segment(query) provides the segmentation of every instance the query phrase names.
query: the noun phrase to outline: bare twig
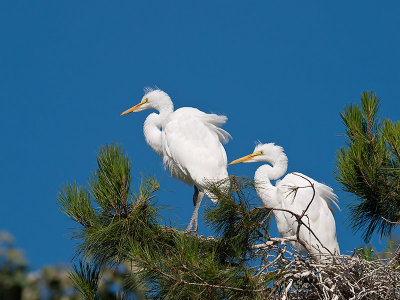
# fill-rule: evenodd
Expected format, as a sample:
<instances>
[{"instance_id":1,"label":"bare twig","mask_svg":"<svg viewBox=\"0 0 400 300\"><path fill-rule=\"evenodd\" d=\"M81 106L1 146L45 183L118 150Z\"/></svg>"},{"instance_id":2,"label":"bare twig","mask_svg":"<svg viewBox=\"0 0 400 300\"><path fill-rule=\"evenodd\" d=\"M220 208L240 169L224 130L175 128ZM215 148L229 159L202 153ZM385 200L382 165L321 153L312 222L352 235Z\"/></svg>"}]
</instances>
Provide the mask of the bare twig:
<instances>
[{"instance_id":1,"label":"bare twig","mask_svg":"<svg viewBox=\"0 0 400 300\"><path fill-rule=\"evenodd\" d=\"M381 216L382 219L387 222L391 224L400 225L400 222L394 222L387 219Z\"/></svg>"}]
</instances>

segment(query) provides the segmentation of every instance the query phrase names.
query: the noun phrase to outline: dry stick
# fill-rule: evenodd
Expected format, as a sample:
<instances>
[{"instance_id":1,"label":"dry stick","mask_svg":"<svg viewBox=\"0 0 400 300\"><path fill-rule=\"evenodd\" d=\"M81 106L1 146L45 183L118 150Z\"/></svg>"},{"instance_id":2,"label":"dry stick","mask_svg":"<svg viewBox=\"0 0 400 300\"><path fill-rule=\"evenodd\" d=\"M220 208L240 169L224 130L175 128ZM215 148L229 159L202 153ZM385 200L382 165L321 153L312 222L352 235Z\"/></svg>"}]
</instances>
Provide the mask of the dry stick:
<instances>
[{"instance_id":1,"label":"dry stick","mask_svg":"<svg viewBox=\"0 0 400 300\"><path fill-rule=\"evenodd\" d=\"M400 222L394 222L387 219L381 216L382 219L387 222L392 224L399 225L400 225Z\"/></svg>"},{"instance_id":2,"label":"dry stick","mask_svg":"<svg viewBox=\"0 0 400 300\"><path fill-rule=\"evenodd\" d=\"M272 245L278 244L278 243L282 244L288 241L290 242L291 241L296 242L297 240L296 236L288 236L290 237L278 238L269 238L269 240L265 243L251 246L251 249L259 249L266 248Z\"/></svg>"},{"instance_id":3,"label":"dry stick","mask_svg":"<svg viewBox=\"0 0 400 300\"><path fill-rule=\"evenodd\" d=\"M393 254L391 258L388 263L388 266L393 267L396 262L399 262L400 258L400 243L397 248Z\"/></svg>"},{"instance_id":4,"label":"dry stick","mask_svg":"<svg viewBox=\"0 0 400 300\"><path fill-rule=\"evenodd\" d=\"M389 261L388 264L388 266L393 266L397 260L398 261L400 258L400 244L399 244ZM380 217L384 220L389 223L394 224L400 224L400 222L394 222L390 221L383 217Z\"/></svg>"},{"instance_id":5,"label":"dry stick","mask_svg":"<svg viewBox=\"0 0 400 300\"><path fill-rule=\"evenodd\" d=\"M313 195L305 210L303 211L301 215L298 214L286 209L279 208L259 207L254 208L257 209L267 209L281 211L289 213L295 217L297 222L298 222L298 225L296 233L297 240L305 249L309 249L309 248L299 237L300 226L303 225L307 228L316 239L324 249L326 249L329 253L329 254L333 256L332 252L326 247L323 244L310 227L305 223L300 219L302 219L309 208L315 197L315 190L314 186L309 179L299 174L295 173L292 173L295 175L301 177L306 180L310 183L310 186L313 190ZM315 256L310 253L311 257L316 261ZM299 187L302 188L306 188L304 187Z\"/></svg>"},{"instance_id":6,"label":"dry stick","mask_svg":"<svg viewBox=\"0 0 400 300\"><path fill-rule=\"evenodd\" d=\"M283 251L279 251L279 252L275 259L266 265L262 267L256 275L256 276L260 275L263 271L267 269L273 265L279 260L280 260L283 254L287 252L286 249L286 245L284 246L285 248L281 250ZM279 249L281 249L280 247Z\"/></svg>"},{"instance_id":7,"label":"dry stick","mask_svg":"<svg viewBox=\"0 0 400 300\"><path fill-rule=\"evenodd\" d=\"M304 225L311 233L317 240L321 245L324 248L332 255L333 255L328 248L325 247L313 231L309 226L300 219L300 215L289 210L285 209L278 208L260 207L255 207L255 209L267 209L281 211L286 212L291 214L295 217L297 222L301 225ZM303 241L300 240L298 235L296 233L296 241L297 241L306 249L308 248Z\"/></svg>"},{"instance_id":8,"label":"dry stick","mask_svg":"<svg viewBox=\"0 0 400 300\"><path fill-rule=\"evenodd\" d=\"M301 216L301 218L303 217L309 208L315 197L316 192L315 191L314 184L307 178L297 173L294 173L292 174L300 177L306 180L310 183L310 187L311 187L313 191L313 195L312 198L306 208L303 212Z\"/></svg>"},{"instance_id":9,"label":"dry stick","mask_svg":"<svg viewBox=\"0 0 400 300\"><path fill-rule=\"evenodd\" d=\"M309 182L311 187L313 191L313 195L305 210L303 212L300 217L300 221L302 219L312 203L314 201L315 195L316 194L314 184L307 178L297 173L293 173L293 174L302 178ZM314 233L308 225L308 228L310 232L311 232L321 245L324 248L332 255L333 255L331 251L326 247L323 245L319 239ZM301 225L298 221L299 226L298 224L296 235L298 238L299 236L300 226L303 225L304 225L307 227L305 223L303 221ZM306 247L304 248L306 249L308 248ZM302 246L304 247L304 245Z\"/></svg>"},{"instance_id":10,"label":"dry stick","mask_svg":"<svg viewBox=\"0 0 400 300\"><path fill-rule=\"evenodd\" d=\"M310 248L309 250L305 242L300 240L299 234L301 226L302 224L306 225L305 224L301 219L302 219L309 208L315 197L315 190L314 186L311 182L311 181L304 177L296 173L292 173L295 175L301 177L309 182L312 189L313 190L313 194L311 199L306 208L302 213L299 218L296 217L298 223L297 229L296 232L296 237L298 238L298 242L306 249L308 249L309 254L314 258L312 259L316 259L313 254L311 254ZM299 219L301 222L298 221Z\"/></svg>"}]
</instances>

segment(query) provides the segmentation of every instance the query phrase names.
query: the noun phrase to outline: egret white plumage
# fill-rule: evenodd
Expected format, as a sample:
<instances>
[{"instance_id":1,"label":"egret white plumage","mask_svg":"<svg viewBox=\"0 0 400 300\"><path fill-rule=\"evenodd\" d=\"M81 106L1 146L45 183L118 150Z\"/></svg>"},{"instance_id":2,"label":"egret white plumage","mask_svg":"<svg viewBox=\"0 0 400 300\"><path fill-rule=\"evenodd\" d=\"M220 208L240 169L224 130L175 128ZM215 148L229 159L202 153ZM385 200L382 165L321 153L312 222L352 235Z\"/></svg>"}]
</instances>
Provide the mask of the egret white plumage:
<instances>
[{"instance_id":1,"label":"egret white plumage","mask_svg":"<svg viewBox=\"0 0 400 300\"><path fill-rule=\"evenodd\" d=\"M299 243L291 243L296 250L302 252L307 252L318 257L324 255L339 254L340 250L337 241L335 221L332 212L332 204L337 205L337 197L331 188L307 176L300 173L291 173L286 175L282 180L278 180L286 173L288 164L288 159L283 150L283 148L272 143L260 144L256 146L253 153L233 161L229 164L257 162L267 162L272 165L265 164L259 167L256 171L254 177L257 193L266 207L273 209L272 212L276 221L278 230L283 237L296 236L298 225L295 217L288 212L283 211L278 209L288 210L300 216L306 211L301 220L308 225L312 232L303 225L300 225L299 238L307 247L307 250ZM277 180L275 186L271 184L271 180ZM314 191L311 185L311 183L314 187Z\"/></svg>"},{"instance_id":2,"label":"egret white plumage","mask_svg":"<svg viewBox=\"0 0 400 300\"><path fill-rule=\"evenodd\" d=\"M207 114L195 108L185 107L175 110L170 97L164 91L147 89L140 103L125 111L120 115L151 109L156 109L159 113L151 113L145 120L143 129L145 138L150 147L163 159L164 167L168 169L172 176L190 185L194 185L194 194L193 199L194 211L187 229L197 231L198 210L205 193L212 201L216 201L215 197L202 187L210 180L221 180L227 178L227 157L222 143L226 143L230 137L229 133L220 128L226 121L228 117L214 114Z\"/></svg>"}]
</instances>

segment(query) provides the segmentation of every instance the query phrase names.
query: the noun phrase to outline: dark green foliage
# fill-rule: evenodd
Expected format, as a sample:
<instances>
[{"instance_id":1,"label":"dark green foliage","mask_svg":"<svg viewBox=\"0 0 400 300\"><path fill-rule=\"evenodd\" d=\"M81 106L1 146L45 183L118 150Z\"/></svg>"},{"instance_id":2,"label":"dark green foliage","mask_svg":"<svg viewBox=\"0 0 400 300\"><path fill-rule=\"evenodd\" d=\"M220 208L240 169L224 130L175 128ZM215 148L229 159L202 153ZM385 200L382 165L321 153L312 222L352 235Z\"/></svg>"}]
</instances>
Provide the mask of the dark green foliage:
<instances>
[{"instance_id":1,"label":"dark green foliage","mask_svg":"<svg viewBox=\"0 0 400 300\"><path fill-rule=\"evenodd\" d=\"M361 96L361 109L356 103L346 106L341 116L346 127L347 148L343 147L337 152L337 167L336 178L343 186L345 191L353 194L357 197L350 205L350 212L354 229L362 230L366 241L370 240L372 233L376 230L383 236L389 235L395 223L400 221L400 122L394 123L389 119L380 120L378 116L380 101L374 92L364 92Z\"/></svg>"},{"instance_id":2,"label":"dark green foliage","mask_svg":"<svg viewBox=\"0 0 400 300\"><path fill-rule=\"evenodd\" d=\"M151 178L145 176L142 180L139 193L132 192L130 188L131 178L131 161L124 153L120 146L109 145L100 148L99 154L97 158L97 169L92 175L89 181L89 190L76 184L66 184L59 193L58 200L62 211L73 220L81 225L72 236L80 241L77 254L91 264L80 265L71 276L78 290L86 297L95 297L98 279L94 280L98 274L99 270L111 266L117 266L127 260L128 246L132 240L138 240L145 243L152 238L160 230L157 221L157 210L150 201L154 193L159 187L158 182Z\"/></svg>"},{"instance_id":3,"label":"dark green foliage","mask_svg":"<svg viewBox=\"0 0 400 300\"><path fill-rule=\"evenodd\" d=\"M93 226L94 222L97 222L97 218L96 213L90 201L90 196L86 189L82 187L77 185L76 183L70 184L67 183L61 190L59 194L58 199L62 211L68 216L75 221L81 224L82 226L87 227Z\"/></svg>"},{"instance_id":4,"label":"dark green foliage","mask_svg":"<svg viewBox=\"0 0 400 300\"><path fill-rule=\"evenodd\" d=\"M123 153L121 147L112 145L101 148L97 159L98 167L91 177L88 190L75 184L66 184L58 196L61 209L67 216L81 225L73 237L80 241L78 253L89 263L80 265L71 276L77 289L87 298L94 299L96 295L99 270L107 266L113 265L117 268L122 263L128 263L130 270L120 287L126 292L137 290L146 286L148 295L156 298L177 299L187 298L204 299L223 299L231 297L241 299L255 299L261 290L266 290L266 281L255 275L249 268L263 259L254 254L251 247L254 243L266 237L269 212L265 209L252 208L249 202L249 194L254 192L252 181L233 178L232 188L228 191L221 191L219 183L210 183L208 189L218 196L221 203L207 210L207 222L210 227L216 230L217 238L207 238L189 234L177 229L161 225L155 204L152 199L159 185L153 178L143 177L137 194L130 189L130 160Z\"/></svg>"},{"instance_id":5,"label":"dark green foliage","mask_svg":"<svg viewBox=\"0 0 400 300\"><path fill-rule=\"evenodd\" d=\"M102 209L102 213L105 215L114 215L112 214L128 216L128 211L132 204L129 197L131 177L130 169L131 165L131 162L129 158L123 154L123 150L120 146L106 145L105 147L101 147L97 159L98 169L93 173L89 184L94 201L98 203Z\"/></svg>"},{"instance_id":6,"label":"dark green foliage","mask_svg":"<svg viewBox=\"0 0 400 300\"><path fill-rule=\"evenodd\" d=\"M261 258L253 254L251 247L252 243L262 238L266 228L267 210L252 209L246 196L233 189L226 194L222 193L219 187L220 183L208 185L207 189L217 195L220 203L207 210L206 222L220 233L214 238L198 237L170 228L165 227L160 236L153 240L153 244L144 245L139 241L132 241L130 248L130 259L143 269L142 275L147 281L152 290L150 294L157 298L168 299L225 299L229 298L238 299L256 299L262 297L267 281L263 281L260 276L255 276L250 267L255 265ZM234 181L243 188L249 180Z\"/></svg>"},{"instance_id":7,"label":"dark green foliage","mask_svg":"<svg viewBox=\"0 0 400 300\"><path fill-rule=\"evenodd\" d=\"M270 211L266 209L255 208L250 201L254 194L254 181L244 178L236 179L233 175L230 179L230 189L222 194L220 188L220 183L210 183L207 188L218 197L218 205L215 205L206 211L205 219L208 225L214 229L219 240L219 249L221 253L227 253L232 258L236 257L239 260L249 251L250 247L260 240L268 237L268 231ZM255 202L259 203L258 198Z\"/></svg>"},{"instance_id":8,"label":"dark green foliage","mask_svg":"<svg viewBox=\"0 0 400 300\"><path fill-rule=\"evenodd\" d=\"M81 253L85 256L100 262L107 262L112 260L118 262L124 261L124 254L125 248L131 239L140 240L144 242L152 238L157 230L157 210L152 203L149 202L151 198L150 193L158 188L158 184L151 179L145 179L142 185L140 194L131 201L126 211L120 211L120 214L110 214L100 210L98 217L101 221L93 226L87 228L83 228L79 236L83 241L80 247Z\"/></svg>"},{"instance_id":9,"label":"dark green foliage","mask_svg":"<svg viewBox=\"0 0 400 300\"><path fill-rule=\"evenodd\" d=\"M270 210L254 205L260 201L256 196L253 180L231 176L228 182L210 182L205 188L217 197L218 203L206 209L205 218L207 224L214 233L212 237L200 236L162 225L153 196L160 186L157 181L149 177L143 177L137 193L131 188L130 161L123 153L121 147L111 145L101 148L98 158L98 167L91 177L88 190L75 184L65 184L58 197L62 211L79 225L73 236L80 243L77 252L83 260L71 275L74 284L85 299L281 299L287 295L287 299L319 299L341 295L339 299L347 299L377 281L370 276L377 270L377 276L392 270L383 268L380 261L372 260L373 266L369 266L368 251L360 252L359 256L338 258L325 265L289 251L287 241L283 238L270 238L268 231ZM392 273L385 289L391 289L398 276ZM114 283L106 279L106 271L119 275Z\"/></svg>"}]
</instances>

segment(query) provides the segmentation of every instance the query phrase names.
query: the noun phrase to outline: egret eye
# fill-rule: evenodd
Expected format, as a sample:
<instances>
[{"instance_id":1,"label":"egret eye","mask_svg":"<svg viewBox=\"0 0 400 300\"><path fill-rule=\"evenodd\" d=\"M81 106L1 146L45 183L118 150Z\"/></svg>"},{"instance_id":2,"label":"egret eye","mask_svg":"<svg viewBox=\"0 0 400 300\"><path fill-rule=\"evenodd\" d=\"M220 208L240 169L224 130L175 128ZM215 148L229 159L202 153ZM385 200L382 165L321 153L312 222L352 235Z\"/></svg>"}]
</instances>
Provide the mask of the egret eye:
<instances>
[{"instance_id":1,"label":"egret eye","mask_svg":"<svg viewBox=\"0 0 400 300\"><path fill-rule=\"evenodd\" d=\"M262 151L258 151L254 153L253 152L253 156L259 156L264 154L264 152Z\"/></svg>"}]
</instances>

